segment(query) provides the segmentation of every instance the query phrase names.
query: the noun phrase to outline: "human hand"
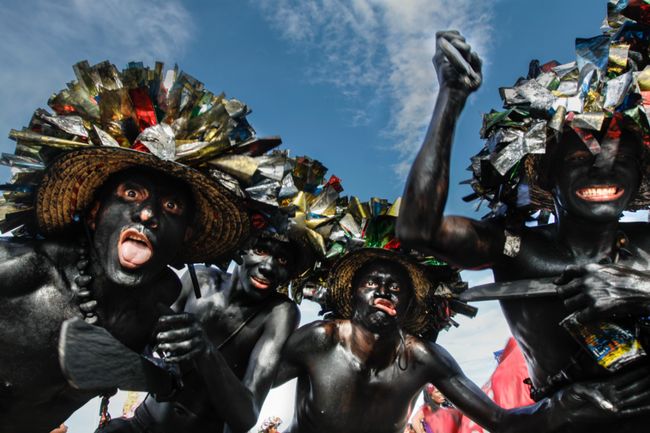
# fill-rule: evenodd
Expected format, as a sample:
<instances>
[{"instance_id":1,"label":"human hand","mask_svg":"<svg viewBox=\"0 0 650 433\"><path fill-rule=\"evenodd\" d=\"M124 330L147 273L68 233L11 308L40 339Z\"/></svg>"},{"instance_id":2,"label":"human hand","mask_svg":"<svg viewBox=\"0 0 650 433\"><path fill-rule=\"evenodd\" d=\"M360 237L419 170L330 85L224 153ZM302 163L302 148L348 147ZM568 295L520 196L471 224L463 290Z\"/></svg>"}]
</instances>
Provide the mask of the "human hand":
<instances>
[{"instance_id":1,"label":"human hand","mask_svg":"<svg viewBox=\"0 0 650 433\"><path fill-rule=\"evenodd\" d=\"M467 44L464 37L458 31L444 31L436 33L437 44L436 53L433 58L433 62L436 70L440 87L458 90L467 95L473 92L479 88L482 82L481 67L482 63L479 57L476 53L471 51L471 46Z\"/></svg>"},{"instance_id":2,"label":"human hand","mask_svg":"<svg viewBox=\"0 0 650 433\"><path fill-rule=\"evenodd\" d=\"M165 361L176 363L192 360L209 352L210 345L203 328L194 315L190 313L176 313L172 314L167 314L160 317L155 329L155 337L156 345L155 350L163 353Z\"/></svg>"},{"instance_id":3,"label":"human hand","mask_svg":"<svg viewBox=\"0 0 650 433\"><path fill-rule=\"evenodd\" d=\"M610 420L614 417L623 418L650 413L650 369L644 367L598 381L578 383L572 385L560 392L559 398L560 404L564 409L570 422L597 422Z\"/></svg>"},{"instance_id":4,"label":"human hand","mask_svg":"<svg viewBox=\"0 0 650 433\"><path fill-rule=\"evenodd\" d=\"M555 282L558 286L558 293L563 299L564 305L573 312L577 312L577 320L584 323L621 317L638 317L650 314L650 275L646 273L616 264L589 264L584 266L569 266Z\"/></svg>"}]
</instances>

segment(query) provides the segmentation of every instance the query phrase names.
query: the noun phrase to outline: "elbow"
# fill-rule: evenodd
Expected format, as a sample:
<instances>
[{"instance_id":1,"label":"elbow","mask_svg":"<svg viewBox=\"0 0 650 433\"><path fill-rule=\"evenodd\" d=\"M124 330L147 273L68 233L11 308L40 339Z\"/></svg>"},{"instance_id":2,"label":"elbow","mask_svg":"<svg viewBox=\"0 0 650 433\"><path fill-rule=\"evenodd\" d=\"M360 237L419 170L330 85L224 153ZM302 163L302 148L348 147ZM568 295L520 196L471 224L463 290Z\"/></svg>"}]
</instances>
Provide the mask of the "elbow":
<instances>
[{"instance_id":1,"label":"elbow","mask_svg":"<svg viewBox=\"0 0 650 433\"><path fill-rule=\"evenodd\" d=\"M411 249L420 250L430 248L434 244L435 238L435 234L433 231L421 226L412 225L402 222L398 219L396 226L396 235L402 245Z\"/></svg>"}]
</instances>

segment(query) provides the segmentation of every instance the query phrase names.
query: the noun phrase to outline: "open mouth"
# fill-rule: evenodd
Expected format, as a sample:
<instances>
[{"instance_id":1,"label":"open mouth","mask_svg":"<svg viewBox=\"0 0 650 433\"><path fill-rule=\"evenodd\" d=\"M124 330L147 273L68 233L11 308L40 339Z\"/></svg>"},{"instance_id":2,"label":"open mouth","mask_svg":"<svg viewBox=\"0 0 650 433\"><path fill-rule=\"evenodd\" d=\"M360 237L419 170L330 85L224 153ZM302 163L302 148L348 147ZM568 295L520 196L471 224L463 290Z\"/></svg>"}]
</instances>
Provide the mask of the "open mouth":
<instances>
[{"instance_id":1,"label":"open mouth","mask_svg":"<svg viewBox=\"0 0 650 433\"><path fill-rule=\"evenodd\" d=\"M254 287L260 290L266 290L270 287L271 283L270 281L264 278L255 276L251 276L250 279Z\"/></svg>"},{"instance_id":2,"label":"open mouth","mask_svg":"<svg viewBox=\"0 0 650 433\"><path fill-rule=\"evenodd\" d=\"M153 247L147 236L133 228L129 228L121 232L118 244L118 256L121 266L127 269L136 269L147 263L151 258L153 254Z\"/></svg>"},{"instance_id":3,"label":"open mouth","mask_svg":"<svg viewBox=\"0 0 650 433\"><path fill-rule=\"evenodd\" d=\"M576 195L583 200L593 202L607 202L616 200L624 194L625 189L612 185L601 185L597 186L593 186L582 188L576 190Z\"/></svg>"},{"instance_id":4,"label":"open mouth","mask_svg":"<svg viewBox=\"0 0 650 433\"><path fill-rule=\"evenodd\" d=\"M375 299L373 303L374 307L382 311L391 316L396 316L397 313L394 304L386 299L380 298L376 299Z\"/></svg>"}]
</instances>

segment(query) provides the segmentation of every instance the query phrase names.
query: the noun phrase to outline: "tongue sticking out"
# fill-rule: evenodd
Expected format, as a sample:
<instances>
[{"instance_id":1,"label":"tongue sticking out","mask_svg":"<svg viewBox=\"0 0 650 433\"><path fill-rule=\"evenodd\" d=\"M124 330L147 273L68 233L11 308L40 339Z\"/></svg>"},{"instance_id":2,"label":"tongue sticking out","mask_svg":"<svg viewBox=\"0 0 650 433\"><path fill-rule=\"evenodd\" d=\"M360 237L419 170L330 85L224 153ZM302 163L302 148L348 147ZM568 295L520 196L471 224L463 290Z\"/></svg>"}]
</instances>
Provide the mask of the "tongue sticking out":
<instances>
[{"instance_id":1,"label":"tongue sticking out","mask_svg":"<svg viewBox=\"0 0 650 433\"><path fill-rule=\"evenodd\" d=\"M392 316L396 316L397 312L393 305L390 301L383 299L376 299L374 302L374 306L378 309L383 311L389 315Z\"/></svg>"},{"instance_id":2,"label":"tongue sticking out","mask_svg":"<svg viewBox=\"0 0 650 433\"><path fill-rule=\"evenodd\" d=\"M136 241L131 239L127 239L121 243L119 247L119 257L121 265L131 269L139 267L148 261L152 255L152 250L143 242Z\"/></svg>"}]
</instances>

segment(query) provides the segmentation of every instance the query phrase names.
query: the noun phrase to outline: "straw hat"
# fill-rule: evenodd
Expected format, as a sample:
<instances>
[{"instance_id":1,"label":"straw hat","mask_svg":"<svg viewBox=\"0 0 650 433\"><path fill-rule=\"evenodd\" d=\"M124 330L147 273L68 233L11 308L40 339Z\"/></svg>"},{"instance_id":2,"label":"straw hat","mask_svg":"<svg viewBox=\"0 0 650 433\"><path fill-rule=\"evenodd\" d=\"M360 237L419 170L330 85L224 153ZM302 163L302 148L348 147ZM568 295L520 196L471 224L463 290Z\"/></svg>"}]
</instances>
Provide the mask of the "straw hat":
<instances>
[{"instance_id":1,"label":"straw hat","mask_svg":"<svg viewBox=\"0 0 650 433\"><path fill-rule=\"evenodd\" d=\"M77 78L49 99L48 104L54 113L41 109L35 110L29 126L20 131L12 130L8 136L17 142L15 153L0 155L0 164L11 166L13 176L10 182L0 186L4 193L0 200L0 231L28 237L60 234L82 216L92 203L96 192L112 174L131 168L152 169L183 181L191 189L196 208L192 237L179 246L178 259L187 262L219 262L230 259L249 235L250 225L246 197L237 180L219 168L217 161L242 155L258 155L281 142L280 138L259 139L246 119L249 109L243 102L207 91L201 82L176 68L165 73L162 63L157 63L152 69L134 61L121 71L107 61L92 66L83 60L73 67Z\"/></svg>"},{"instance_id":2,"label":"straw hat","mask_svg":"<svg viewBox=\"0 0 650 433\"><path fill-rule=\"evenodd\" d=\"M427 300L437 286L428 278L422 266L408 256L389 250L378 248L361 248L346 254L335 263L330 272L328 285L330 298L333 303L338 315L343 318L348 319L352 317L354 310L354 290L352 286L355 275L364 265L375 260L388 260L398 264L405 269L409 277L414 296L408 316L402 320L402 326L407 332L417 335L422 333L429 325L429 315L427 309Z\"/></svg>"},{"instance_id":3,"label":"straw hat","mask_svg":"<svg viewBox=\"0 0 650 433\"><path fill-rule=\"evenodd\" d=\"M96 192L112 174L134 167L144 167L154 169L185 182L191 189L195 204L196 215L192 223L193 235L180 247L179 258L184 262L206 262L233 251L248 236L249 226L249 218L243 207L243 202L214 180L202 173L185 165L160 159L152 154L116 147L89 147L68 152L58 157L48 168L38 189L35 208L37 223L40 231L45 235L60 232L72 224L76 216L80 215L92 204Z\"/></svg>"}]
</instances>

